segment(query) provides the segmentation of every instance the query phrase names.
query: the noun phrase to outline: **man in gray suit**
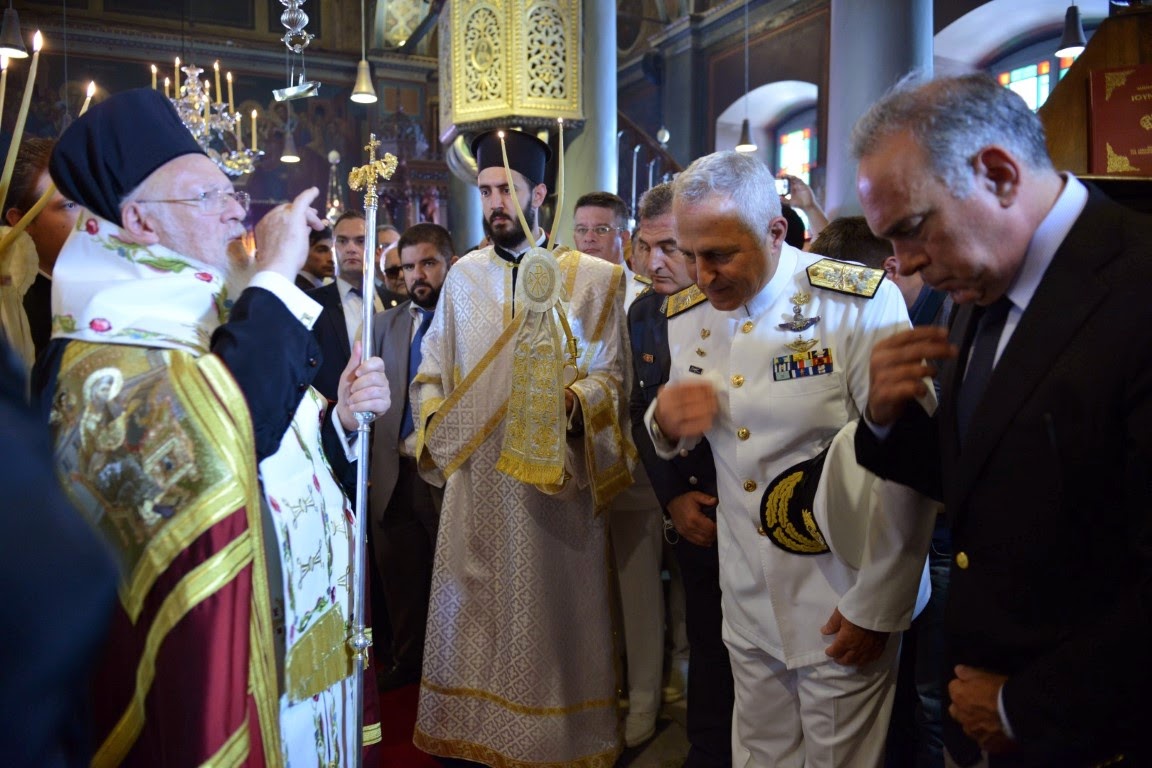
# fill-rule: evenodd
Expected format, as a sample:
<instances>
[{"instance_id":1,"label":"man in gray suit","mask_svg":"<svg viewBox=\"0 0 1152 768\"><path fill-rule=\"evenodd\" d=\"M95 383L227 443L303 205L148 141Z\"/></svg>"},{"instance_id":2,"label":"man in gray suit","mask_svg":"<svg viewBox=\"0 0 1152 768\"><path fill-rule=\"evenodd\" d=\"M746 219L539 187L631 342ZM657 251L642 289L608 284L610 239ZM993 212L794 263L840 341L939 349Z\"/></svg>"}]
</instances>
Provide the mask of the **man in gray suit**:
<instances>
[{"instance_id":1,"label":"man in gray suit","mask_svg":"<svg viewBox=\"0 0 1152 768\"><path fill-rule=\"evenodd\" d=\"M421 480L414 457L416 440L407 389L420 364L420 344L433 316L442 285L455 254L449 232L437 225L423 222L407 229L396 244L409 300L377 315L373 330L373 349L384 361L391 394L404 408L393 408L374 424L369 497L373 551L391 624L393 667L382 674L381 685L386 689L417 682L420 676L434 551L443 491Z\"/></svg>"}]
</instances>

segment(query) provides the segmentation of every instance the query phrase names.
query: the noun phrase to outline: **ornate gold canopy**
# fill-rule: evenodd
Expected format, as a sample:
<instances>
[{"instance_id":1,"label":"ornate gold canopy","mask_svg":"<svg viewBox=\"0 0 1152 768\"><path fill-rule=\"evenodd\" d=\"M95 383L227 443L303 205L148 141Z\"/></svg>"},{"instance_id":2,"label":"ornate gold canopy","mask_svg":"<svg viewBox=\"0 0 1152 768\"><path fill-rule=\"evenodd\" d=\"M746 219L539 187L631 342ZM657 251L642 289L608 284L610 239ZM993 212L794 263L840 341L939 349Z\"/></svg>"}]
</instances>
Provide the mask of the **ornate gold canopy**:
<instances>
[{"instance_id":1,"label":"ornate gold canopy","mask_svg":"<svg viewBox=\"0 0 1152 768\"><path fill-rule=\"evenodd\" d=\"M480 130L511 122L527 126L552 126L559 117L569 124L583 121L580 57L582 27L579 0L465 0L446 4L440 20L441 126L455 128L455 133Z\"/></svg>"}]
</instances>

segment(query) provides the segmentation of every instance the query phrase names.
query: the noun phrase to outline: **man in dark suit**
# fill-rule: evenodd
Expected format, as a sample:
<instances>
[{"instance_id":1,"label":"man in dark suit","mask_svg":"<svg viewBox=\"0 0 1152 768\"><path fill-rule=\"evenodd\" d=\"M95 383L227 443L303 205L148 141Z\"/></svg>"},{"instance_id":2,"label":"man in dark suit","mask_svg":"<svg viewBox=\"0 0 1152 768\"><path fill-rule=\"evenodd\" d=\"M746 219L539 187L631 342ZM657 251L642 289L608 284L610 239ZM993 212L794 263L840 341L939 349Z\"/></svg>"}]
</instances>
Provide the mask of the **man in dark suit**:
<instances>
[{"instance_id":1,"label":"man in dark suit","mask_svg":"<svg viewBox=\"0 0 1152 768\"><path fill-rule=\"evenodd\" d=\"M1145 294L1152 277L1152 221L1117 205L1051 165L1041 124L1022 99L983 75L905 82L872 107L856 126L852 146L859 160L858 192L871 229L892 241L903 274L920 272L928 285L948 291L958 306L952 329L919 327L876 345L872 356L869 404L856 440L860 462L883 476L917 487L943 500L952 526L954 552L946 612L952 722L944 737L952 759L959 765L1028 766L1148 765L1152 755L1146 734L1152 666L1141 644L1152 628L1152 304ZM924 392L938 366L942 405L931 417L913 401Z\"/></svg>"},{"instance_id":2,"label":"man in dark suit","mask_svg":"<svg viewBox=\"0 0 1152 768\"><path fill-rule=\"evenodd\" d=\"M653 290L636 299L629 311L629 329L633 355L634 375L630 406L633 437L659 502L668 513L679 537L675 547L684 585L689 652L687 732L691 747L684 768L722 768L731 765L731 719L734 697L729 655L721 636L722 618L715 516L716 474L710 447L705 439L694 449L667 462L658 456L643 424L643 414L668 378L670 362L667 327L673 317L681 317L705 297L694 285L683 256L676 248L671 210L672 195L669 183L652 188L640 199L637 256L646 263Z\"/></svg>"},{"instance_id":3,"label":"man in dark suit","mask_svg":"<svg viewBox=\"0 0 1152 768\"><path fill-rule=\"evenodd\" d=\"M309 250L308 255L303 266L296 276L295 282L298 288L305 291L309 291L322 286L325 279L333 278L335 274L335 266L332 249L332 230L327 227L323 230L309 232Z\"/></svg>"},{"instance_id":4,"label":"man in dark suit","mask_svg":"<svg viewBox=\"0 0 1152 768\"><path fill-rule=\"evenodd\" d=\"M351 210L342 214L333 225L333 237L335 249L337 277L333 283L311 291L307 294L324 307L312 330L322 352L322 360L312 385L331 401L335 401L340 375L350 356L354 340L358 338L362 319L361 279L365 244L365 219L362 212ZM378 310L384 307L377 305Z\"/></svg>"},{"instance_id":5,"label":"man in dark suit","mask_svg":"<svg viewBox=\"0 0 1152 768\"><path fill-rule=\"evenodd\" d=\"M417 682L420 678L433 561L443 490L425 482L418 474L415 454L416 436L408 399L408 387L419 366L421 341L433 317L440 291L455 252L449 233L438 225L423 222L406 230L396 244L410 300L379 314L373 328L373 351L383 359L392 397L400 407L393 408L374 424L370 477L370 509L374 555L392 628L392 654L394 666L382 674L382 687L390 688Z\"/></svg>"}]
</instances>

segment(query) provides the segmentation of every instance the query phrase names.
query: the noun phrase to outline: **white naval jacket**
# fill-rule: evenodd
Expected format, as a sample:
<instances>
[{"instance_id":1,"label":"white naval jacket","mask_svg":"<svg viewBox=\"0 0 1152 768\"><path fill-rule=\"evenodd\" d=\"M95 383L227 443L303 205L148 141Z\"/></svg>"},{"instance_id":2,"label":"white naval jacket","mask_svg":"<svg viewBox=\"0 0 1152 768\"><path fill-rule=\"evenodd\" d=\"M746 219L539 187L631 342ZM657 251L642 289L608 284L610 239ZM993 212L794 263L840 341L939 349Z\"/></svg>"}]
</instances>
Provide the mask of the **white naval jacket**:
<instances>
[{"instance_id":1,"label":"white naval jacket","mask_svg":"<svg viewBox=\"0 0 1152 768\"><path fill-rule=\"evenodd\" d=\"M787 553L760 532L760 504L768 484L785 469L819 454L845 426L856 421L867 402L870 352L876 341L911 327L899 289L885 280L871 299L811 286L806 268L821 259L784 244L775 274L761 292L738 310L722 312L705 303L669 320L670 383L698 375L709 379L717 389L719 414L706 436L712 445L718 476L718 542L724 618L730 628L792 668L828 661L824 651L833 639L818 632L837 606L852 623L881 632L906 629L916 603L927 599L925 561L935 515L929 501L905 488L881 481L857 467L851 439L841 439L827 460L818 497L840 499L815 513L832 551L818 556ZM816 339L812 354L829 351L831 371L776 381L773 368L788 368L789 342ZM801 334L777 326L795 317L795 296L808 295L800 314L820 320ZM658 454L666 459L697 442L686 440L674 447L654 438ZM831 494L823 486L830 476L840 482ZM655 401L645 415L650 435Z\"/></svg>"}]
</instances>

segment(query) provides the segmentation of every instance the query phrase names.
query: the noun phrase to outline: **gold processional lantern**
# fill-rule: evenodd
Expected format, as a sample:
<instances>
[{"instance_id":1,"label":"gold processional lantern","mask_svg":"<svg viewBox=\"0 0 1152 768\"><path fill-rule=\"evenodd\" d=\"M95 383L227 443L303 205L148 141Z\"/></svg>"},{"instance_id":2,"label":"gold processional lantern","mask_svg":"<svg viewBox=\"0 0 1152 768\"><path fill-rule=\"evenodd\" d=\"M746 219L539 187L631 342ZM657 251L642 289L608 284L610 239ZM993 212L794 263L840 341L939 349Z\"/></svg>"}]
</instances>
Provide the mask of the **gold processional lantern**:
<instances>
[{"instance_id":1,"label":"gold processional lantern","mask_svg":"<svg viewBox=\"0 0 1152 768\"><path fill-rule=\"evenodd\" d=\"M579 129L584 120L580 52L582 8L578 0L465 0L446 4L439 19L441 90L440 115L441 139L445 144L455 141L453 149L472 163L464 134L472 135L491 128L513 126L551 132L562 118L567 129Z\"/></svg>"}]
</instances>

